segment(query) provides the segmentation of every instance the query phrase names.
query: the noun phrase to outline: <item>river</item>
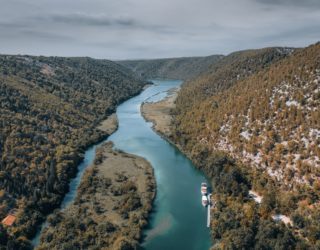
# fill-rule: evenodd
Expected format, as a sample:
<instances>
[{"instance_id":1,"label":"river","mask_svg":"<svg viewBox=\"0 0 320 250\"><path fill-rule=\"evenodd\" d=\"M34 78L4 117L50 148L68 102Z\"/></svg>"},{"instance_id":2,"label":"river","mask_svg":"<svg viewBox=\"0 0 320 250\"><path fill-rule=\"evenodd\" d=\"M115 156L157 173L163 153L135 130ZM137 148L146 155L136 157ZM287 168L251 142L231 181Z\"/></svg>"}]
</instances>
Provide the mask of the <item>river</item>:
<instances>
[{"instance_id":1,"label":"river","mask_svg":"<svg viewBox=\"0 0 320 250\"><path fill-rule=\"evenodd\" d=\"M143 230L143 240L141 248L146 250L169 249L185 249L208 250L211 244L209 229L206 226L206 209L201 204L201 199L200 188L201 182L206 181L205 177L200 171L196 170L192 163L174 146L169 143L152 130L152 124L145 121L140 112L140 106L145 100L152 101L156 101L160 100L166 96L168 90L181 85L181 81L165 80L153 80L154 84L146 89L139 95L130 99L122 104L117 109L117 114L119 122L119 129L107 139L113 141L116 148L132 154L138 155L143 157L149 161L154 169L155 176L157 184L157 194L153 205L153 209L150 215L148 227ZM70 191L65 197L61 207L63 209L74 200L77 188L81 180L84 170L93 162L95 149L99 144L90 147L86 152L84 161L80 164L78 174L70 183ZM38 244L40 232L33 241L34 246ZM45 227L45 222L42 227Z\"/></svg>"},{"instance_id":2,"label":"river","mask_svg":"<svg viewBox=\"0 0 320 250\"><path fill-rule=\"evenodd\" d=\"M115 147L129 153L141 156L148 160L153 166L157 184L157 194L153 206L153 211L150 216L149 225L144 231L144 240L142 244L142 249L195 249L200 250L209 248L211 244L209 230L206 226L206 210L201 204L200 184L206 180L204 176L200 171L196 170L192 163L175 147L162 138L152 130L152 124L145 121L141 115L140 110L140 106L143 101L148 100L156 101L165 97L168 90L180 85L182 81L153 81L155 84L144 91L139 95L125 102L117 108L117 114L119 121L119 129L108 139L114 142Z\"/></svg>"}]
</instances>

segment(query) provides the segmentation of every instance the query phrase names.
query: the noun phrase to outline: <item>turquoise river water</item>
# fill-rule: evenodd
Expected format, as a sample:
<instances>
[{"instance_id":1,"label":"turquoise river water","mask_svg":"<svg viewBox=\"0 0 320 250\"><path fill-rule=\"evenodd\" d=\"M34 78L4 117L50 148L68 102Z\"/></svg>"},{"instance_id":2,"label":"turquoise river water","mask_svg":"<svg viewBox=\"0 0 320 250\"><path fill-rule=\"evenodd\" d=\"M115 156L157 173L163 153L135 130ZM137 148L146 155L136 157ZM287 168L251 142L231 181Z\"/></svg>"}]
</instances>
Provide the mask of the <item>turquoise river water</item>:
<instances>
[{"instance_id":1,"label":"turquoise river water","mask_svg":"<svg viewBox=\"0 0 320 250\"><path fill-rule=\"evenodd\" d=\"M157 184L157 194L153 206L153 211L150 216L149 225L144 231L144 240L142 244L142 248L151 250L158 249L197 249L195 250L209 249L211 241L210 240L209 230L206 226L206 209L201 204L201 199L200 188L201 182L206 181L205 176L195 168L191 162L175 147L162 138L151 129L152 124L145 121L140 112L140 106L143 101L156 101L165 97L168 90L180 85L182 81L153 81L155 84L144 91L139 95L125 102L117 108L117 114L119 121L119 129L108 139L114 142L116 148L120 149L126 152L141 156L148 160L153 166Z\"/></svg>"}]
</instances>

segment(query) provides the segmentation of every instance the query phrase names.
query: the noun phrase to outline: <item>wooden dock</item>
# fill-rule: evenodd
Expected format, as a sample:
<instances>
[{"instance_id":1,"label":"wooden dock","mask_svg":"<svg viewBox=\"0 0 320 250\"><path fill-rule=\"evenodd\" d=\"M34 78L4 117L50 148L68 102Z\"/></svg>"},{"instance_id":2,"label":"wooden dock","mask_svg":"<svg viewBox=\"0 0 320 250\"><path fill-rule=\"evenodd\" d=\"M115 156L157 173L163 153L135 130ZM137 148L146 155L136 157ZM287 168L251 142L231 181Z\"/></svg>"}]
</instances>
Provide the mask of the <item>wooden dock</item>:
<instances>
[{"instance_id":1,"label":"wooden dock","mask_svg":"<svg viewBox=\"0 0 320 250\"><path fill-rule=\"evenodd\" d=\"M211 217L211 194L208 195L208 199L209 203L208 201L207 212L207 227L210 227Z\"/></svg>"}]
</instances>

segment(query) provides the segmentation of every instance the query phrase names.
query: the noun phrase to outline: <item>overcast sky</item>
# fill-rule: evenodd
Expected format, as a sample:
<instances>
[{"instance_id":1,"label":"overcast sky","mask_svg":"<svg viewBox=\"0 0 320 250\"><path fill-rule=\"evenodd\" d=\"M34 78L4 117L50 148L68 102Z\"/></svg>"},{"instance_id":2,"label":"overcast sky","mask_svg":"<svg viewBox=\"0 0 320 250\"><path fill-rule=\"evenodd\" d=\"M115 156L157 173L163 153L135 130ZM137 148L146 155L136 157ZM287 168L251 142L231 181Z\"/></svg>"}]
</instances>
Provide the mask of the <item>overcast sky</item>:
<instances>
[{"instance_id":1,"label":"overcast sky","mask_svg":"<svg viewBox=\"0 0 320 250\"><path fill-rule=\"evenodd\" d=\"M269 46L293 46L297 47L306 46L320 40L320 0L0 0L0 53L68 56L89 56L97 58L115 59L138 58L155 58L185 56L202 56L216 54L227 54L233 51L251 48L259 48Z\"/></svg>"}]
</instances>

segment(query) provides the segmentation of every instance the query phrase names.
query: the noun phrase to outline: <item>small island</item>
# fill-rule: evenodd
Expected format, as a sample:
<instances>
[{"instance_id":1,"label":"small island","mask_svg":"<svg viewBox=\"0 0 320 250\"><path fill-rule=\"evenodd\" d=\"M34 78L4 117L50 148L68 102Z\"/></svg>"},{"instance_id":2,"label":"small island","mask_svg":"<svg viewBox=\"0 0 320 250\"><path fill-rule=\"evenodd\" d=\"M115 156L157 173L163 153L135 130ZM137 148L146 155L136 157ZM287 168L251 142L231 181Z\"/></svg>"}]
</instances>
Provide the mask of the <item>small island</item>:
<instances>
[{"instance_id":1,"label":"small island","mask_svg":"<svg viewBox=\"0 0 320 250\"><path fill-rule=\"evenodd\" d=\"M71 248L88 249L135 249L141 237L141 230L147 223L147 218L152 206L152 201L155 195L155 181L152 167L145 159L113 149L113 142L107 142L97 149L94 164L87 169L82 179L75 202L64 210L55 213L48 218L49 225L43 233L40 240L40 244L37 249L67 249Z\"/></svg>"}]
</instances>

